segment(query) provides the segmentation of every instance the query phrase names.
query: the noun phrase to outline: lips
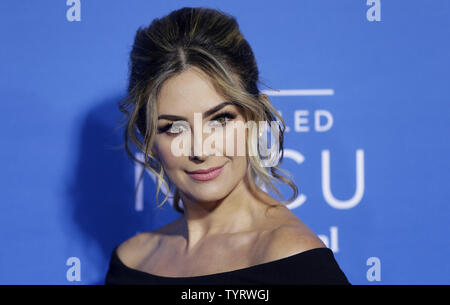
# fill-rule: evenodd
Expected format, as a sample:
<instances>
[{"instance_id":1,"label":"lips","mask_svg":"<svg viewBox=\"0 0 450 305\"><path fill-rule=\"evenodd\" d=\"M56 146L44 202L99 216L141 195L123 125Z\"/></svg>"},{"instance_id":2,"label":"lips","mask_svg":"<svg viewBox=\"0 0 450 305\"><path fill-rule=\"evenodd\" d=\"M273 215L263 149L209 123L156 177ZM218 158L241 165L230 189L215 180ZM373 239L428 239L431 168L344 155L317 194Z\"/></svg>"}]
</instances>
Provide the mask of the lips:
<instances>
[{"instance_id":1,"label":"lips","mask_svg":"<svg viewBox=\"0 0 450 305\"><path fill-rule=\"evenodd\" d=\"M202 181L206 181L211 180L219 176L223 169L224 165L223 166L200 170L189 172L187 172L189 176L195 180Z\"/></svg>"}]
</instances>

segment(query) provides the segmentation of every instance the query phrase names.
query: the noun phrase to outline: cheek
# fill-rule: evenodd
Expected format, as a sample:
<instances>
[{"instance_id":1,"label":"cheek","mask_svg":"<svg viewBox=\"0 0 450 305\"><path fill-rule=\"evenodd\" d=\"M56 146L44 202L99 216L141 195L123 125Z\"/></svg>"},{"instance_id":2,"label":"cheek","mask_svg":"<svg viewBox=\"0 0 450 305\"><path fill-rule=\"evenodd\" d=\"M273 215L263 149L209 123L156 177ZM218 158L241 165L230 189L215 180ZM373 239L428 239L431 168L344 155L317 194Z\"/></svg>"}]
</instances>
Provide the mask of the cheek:
<instances>
[{"instance_id":1,"label":"cheek","mask_svg":"<svg viewBox=\"0 0 450 305\"><path fill-rule=\"evenodd\" d=\"M223 147L223 151L224 155L231 157L243 157L247 155L247 132L244 126L239 124L240 125L234 125L230 124L230 126L228 126L224 135Z\"/></svg>"},{"instance_id":2,"label":"cheek","mask_svg":"<svg viewBox=\"0 0 450 305\"><path fill-rule=\"evenodd\" d=\"M180 157L176 156L172 153L171 148L172 139L167 137L163 138L158 136L156 140L155 138L155 144L154 146L159 158L161 161L164 167L165 171L169 171L172 169L177 167L180 162Z\"/></svg>"},{"instance_id":3,"label":"cheek","mask_svg":"<svg viewBox=\"0 0 450 305\"><path fill-rule=\"evenodd\" d=\"M232 162L232 173L235 178L240 179L245 174L247 167L247 133L245 128L240 126L233 129L227 130L227 132L224 141L225 148L227 148L226 154Z\"/></svg>"}]
</instances>

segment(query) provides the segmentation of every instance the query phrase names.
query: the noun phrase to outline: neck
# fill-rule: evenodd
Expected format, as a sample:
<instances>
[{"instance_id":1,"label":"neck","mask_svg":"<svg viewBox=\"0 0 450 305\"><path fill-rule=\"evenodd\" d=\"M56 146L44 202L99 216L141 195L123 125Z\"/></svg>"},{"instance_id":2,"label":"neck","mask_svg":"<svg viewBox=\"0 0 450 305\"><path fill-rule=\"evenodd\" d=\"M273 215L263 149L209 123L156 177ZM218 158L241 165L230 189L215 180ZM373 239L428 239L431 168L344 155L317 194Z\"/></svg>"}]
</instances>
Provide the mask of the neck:
<instances>
[{"instance_id":1,"label":"neck","mask_svg":"<svg viewBox=\"0 0 450 305\"><path fill-rule=\"evenodd\" d=\"M248 231L255 228L257 221L268 207L263 201L269 201L273 203L275 201L269 195L258 189L251 178L251 176L248 171L245 177L233 190L228 196L220 200L212 202L197 202L181 194L180 195L183 201L184 213L181 220L181 231L186 240L185 252L189 252L198 244L206 238L218 234L228 234Z\"/></svg>"}]
</instances>

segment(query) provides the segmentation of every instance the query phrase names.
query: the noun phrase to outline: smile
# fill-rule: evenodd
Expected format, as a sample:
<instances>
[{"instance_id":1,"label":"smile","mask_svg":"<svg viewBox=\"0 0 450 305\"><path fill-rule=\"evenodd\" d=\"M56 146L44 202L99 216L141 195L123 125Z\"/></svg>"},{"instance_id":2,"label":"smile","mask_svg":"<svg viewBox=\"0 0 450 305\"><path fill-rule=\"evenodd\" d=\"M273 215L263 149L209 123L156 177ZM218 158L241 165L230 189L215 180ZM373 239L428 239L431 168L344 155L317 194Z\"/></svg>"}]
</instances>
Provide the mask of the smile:
<instances>
[{"instance_id":1,"label":"smile","mask_svg":"<svg viewBox=\"0 0 450 305\"><path fill-rule=\"evenodd\" d=\"M195 180L202 181L206 181L214 179L218 176L219 176L223 169L224 165L223 166L211 168L206 170L200 170L191 172L187 172L189 176Z\"/></svg>"}]
</instances>

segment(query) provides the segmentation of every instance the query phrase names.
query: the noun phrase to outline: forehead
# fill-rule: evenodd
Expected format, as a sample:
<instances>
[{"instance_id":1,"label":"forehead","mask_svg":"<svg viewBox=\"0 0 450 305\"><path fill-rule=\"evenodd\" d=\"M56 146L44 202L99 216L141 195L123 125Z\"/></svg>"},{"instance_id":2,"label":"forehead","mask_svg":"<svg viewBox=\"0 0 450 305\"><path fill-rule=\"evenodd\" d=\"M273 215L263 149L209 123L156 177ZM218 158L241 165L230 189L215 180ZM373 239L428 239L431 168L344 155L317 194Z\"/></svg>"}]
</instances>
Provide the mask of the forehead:
<instances>
[{"instance_id":1,"label":"forehead","mask_svg":"<svg viewBox=\"0 0 450 305\"><path fill-rule=\"evenodd\" d=\"M203 72L197 68L193 67L167 80L163 85L157 100L157 104L158 114L176 114L183 115L193 114L193 112L203 112L218 104L222 103L224 99L215 89L208 76Z\"/></svg>"}]
</instances>

